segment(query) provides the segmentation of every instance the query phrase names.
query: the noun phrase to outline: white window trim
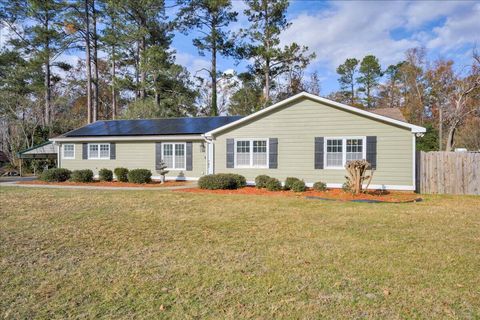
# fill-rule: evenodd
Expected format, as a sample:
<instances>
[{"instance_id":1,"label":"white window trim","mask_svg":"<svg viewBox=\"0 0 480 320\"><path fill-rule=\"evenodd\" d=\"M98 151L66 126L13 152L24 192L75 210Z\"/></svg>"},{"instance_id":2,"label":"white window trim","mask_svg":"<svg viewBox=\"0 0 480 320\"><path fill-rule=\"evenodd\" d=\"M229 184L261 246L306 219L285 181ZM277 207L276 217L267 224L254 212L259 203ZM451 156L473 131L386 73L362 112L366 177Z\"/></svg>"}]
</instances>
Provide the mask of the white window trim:
<instances>
[{"instance_id":1,"label":"white window trim","mask_svg":"<svg viewBox=\"0 0 480 320\"><path fill-rule=\"evenodd\" d=\"M353 139L361 139L362 141L362 159L366 159L366 136L338 136L336 137L325 137L324 140L324 169L343 170L345 169L346 161L346 153L347 155L346 146L346 140ZM341 139L342 141L342 166L327 166L327 140L339 140Z\"/></svg>"},{"instance_id":2,"label":"white window trim","mask_svg":"<svg viewBox=\"0 0 480 320\"><path fill-rule=\"evenodd\" d=\"M88 156L88 160L110 160L111 156L111 148L110 143L89 143L87 146ZM101 157L100 154L100 145L108 145L109 152L108 157ZM97 145L98 147L98 157L91 157L90 152L90 145Z\"/></svg>"},{"instance_id":3,"label":"white window trim","mask_svg":"<svg viewBox=\"0 0 480 320\"><path fill-rule=\"evenodd\" d=\"M163 160L164 154L164 146L168 144L170 144L174 145L172 151L173 155L173 168L168 167L166 170L175 170L179 171L182 170L186 171L186 163L187 157L186 142L163 142L165 143L161 143L161 156ZM176 149L175 145L184 145L184 167L180 168L176 168L175 165L176 165L175 160L175 149Z\"/></svg>"},{"instance_id":4,"label":"white window trim","mask_svg":"<svg viewBox=\"0 0 480 320\"><path fill-rule=\"evenodd\" d=\"M62 144L62 158L65 159L75 159L75 144ZM65 156L65 147L66 145L70 145L73 146L73 156L69 157Z\"/></svg>"},{"instance_id":5,"label":"white window trim","mask_svg":"<svg viewBox=\"0 0 480 320\"><path fill-rule=\"evenodd\" d=\"M262 169L269 168L269 138L243 138L239 139L234 139L234 168L238 168L241 169L245 168L252 169ZM261 166L257 165L258 166L253 166L253 141L266 141L266 165ZM250 143L250 165L238 165L237 162L237 142L240 141L249 141Z\"/></svg>"}]
</instances>

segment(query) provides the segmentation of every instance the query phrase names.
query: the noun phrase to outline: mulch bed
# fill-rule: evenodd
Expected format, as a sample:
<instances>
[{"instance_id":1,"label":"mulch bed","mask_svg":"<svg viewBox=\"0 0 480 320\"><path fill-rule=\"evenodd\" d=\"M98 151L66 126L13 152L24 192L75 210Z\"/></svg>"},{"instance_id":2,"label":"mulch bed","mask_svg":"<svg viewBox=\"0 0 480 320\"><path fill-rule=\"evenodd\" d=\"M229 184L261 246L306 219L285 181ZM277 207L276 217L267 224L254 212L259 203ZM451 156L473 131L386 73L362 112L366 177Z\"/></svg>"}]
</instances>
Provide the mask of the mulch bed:
<instances>
[{"instance_id":1,"label":"mulch bed","mask_svg":"<svg viewBox=\"0 0 480 320\"><path fill-rule=\"evenodd\" d=\"M298 197L305 197L309 199L324 200L350 201L359 202L386 202L393 203L416 202L422 200L414 192L388 191L370 191L366 193L355 195L347 193L340 189L332 189L322 192L310 189L304 192L298 193L290 191L269 191L265 189L258 189L254 187L244 187L244 188L233 190L207 190L196 188L192 188L177 190L174 192L185 192L196 193L217 194L240 195L252 195L275 196Z\"/></svg>"},{"instance_id":2,"label":"mulch bed","mask_svg":"<svg viewBox=\"0 0 480 320\"><path fill-rule=\"evenodd\" d=\"M47 185L70 186L83 186L106 187L166 187L181 186L186 185L187 182L183 181L166 181L163 185L158 181L153 181L147 184L137 184L133 183L112 181L113 182L100 181L96 181L89 183L82 183L66 181L67 182L48 182L37 180L32 181L23 181L17 182L17 184L40 185Z\"/></svg>"}]
</instances>

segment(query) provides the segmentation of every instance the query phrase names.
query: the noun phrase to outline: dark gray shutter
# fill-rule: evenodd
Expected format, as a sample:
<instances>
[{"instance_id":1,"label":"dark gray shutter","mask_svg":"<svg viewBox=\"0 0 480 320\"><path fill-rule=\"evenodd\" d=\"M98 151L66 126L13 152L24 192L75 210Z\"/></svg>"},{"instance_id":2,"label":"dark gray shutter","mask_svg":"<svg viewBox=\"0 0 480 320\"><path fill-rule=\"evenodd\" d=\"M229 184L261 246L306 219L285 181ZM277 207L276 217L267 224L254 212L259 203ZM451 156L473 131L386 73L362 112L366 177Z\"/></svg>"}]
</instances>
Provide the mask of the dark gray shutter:
<instances>
[{"instance_id":1,"label":"dark gray shutter","mask_svg":"<svg viewBox=\"0 0 480 320\"><path fill-rule=\"evenodd\" d=\"M82 146L82 159L88 159L88 143L83 143Z\"/></svg>"},{"instance_id":2,"label":"dark gray shutter","mask_svg":"<svg viewBox=\"0 0 480 320\"><path fill-rule=\"evenodd\" d=\"M314 149L315 147L314 154L314 168L317 169L323 169L324 167L324 137L315 137L314 144Z\"/></svg>"},{"instance_id":3,"label":"dark gray shutter","mask_svg":"<svg viewBox=\"0 0 480 320\"><path fill-rule=\"evenodd\" d=\"M234 139L226 139L226 167L229 168L234 168Z\"/></svg>"},{"instance_id":4,"label":"dark gray shutter","mask_svg":"<svg viewBox=\"0 0 480 320\"><path fill-rule=\"evenodd\" d=\"M372 169L376 169L377 165L377 137L375 136L367 136L366 139L366 159L371 165Z\"/></svg>"},{"instance_id":5,"label":"dark gray shutter","mask_svg":"<svg viewBox=\"0 0 480 320\"><path fill-rule=\"evenodd\" d=\"M161 170L160 166L160 162L162 158L162 154L161 153L162 151L161 142L156 142L155 145L155 166L156 170Z\"/></svg>"},{"instance_id":6,"label":"dark gray shutter","mask_svg":"<svg viewBox=\"0 0 480 320\"><path fill-rule=\"evenodd\" d=\"M186 171L192 171L193 169L193 163L192 146L192 142L186 142Z\"/></svg>"},{"instance_id":7,"label":"dark gray shutter","mask_svg":"<svg viewBox=\"0 0 480 320\"><path fill-rule=\"evenodd\" d=\"M115 160L116 158L116 144L114 143L110 143L110 158L111 160Z\"/></svg>"},{"instance_id":8,"label":"dark gray shutter","mask_svg":"<svg viewBox=\"0 0 480 320\"><path fill-rule=\"evenodd\" d=\"M277 169L278 167L278 139L276 138L269 138L269 168L272 169Z\"/></svg>"}]
</instances>

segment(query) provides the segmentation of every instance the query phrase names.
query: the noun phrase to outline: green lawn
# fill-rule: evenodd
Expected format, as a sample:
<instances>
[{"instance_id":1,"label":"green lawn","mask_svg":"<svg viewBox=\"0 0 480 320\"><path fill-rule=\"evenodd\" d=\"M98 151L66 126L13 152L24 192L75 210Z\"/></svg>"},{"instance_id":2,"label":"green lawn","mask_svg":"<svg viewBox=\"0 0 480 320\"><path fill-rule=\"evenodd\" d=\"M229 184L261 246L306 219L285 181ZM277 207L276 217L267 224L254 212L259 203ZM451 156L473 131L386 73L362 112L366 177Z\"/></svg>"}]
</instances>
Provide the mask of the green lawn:
<instances>
[{"instance_id":1,"label":"green lawn","mask_svg":"<svg viewBox=\"0 0 480 320\"><path fill-rule=\"evenodd\" d=\"M428 196L424 202L412 204L367 204L341 203L279 197L206 195L163 191L92 191L1 187L0 195L0 318L114 318L219 319L260 318L264 319L373 318L385 319L408 318L480 318L480 197Z\"/></svg>"}]
</instances>

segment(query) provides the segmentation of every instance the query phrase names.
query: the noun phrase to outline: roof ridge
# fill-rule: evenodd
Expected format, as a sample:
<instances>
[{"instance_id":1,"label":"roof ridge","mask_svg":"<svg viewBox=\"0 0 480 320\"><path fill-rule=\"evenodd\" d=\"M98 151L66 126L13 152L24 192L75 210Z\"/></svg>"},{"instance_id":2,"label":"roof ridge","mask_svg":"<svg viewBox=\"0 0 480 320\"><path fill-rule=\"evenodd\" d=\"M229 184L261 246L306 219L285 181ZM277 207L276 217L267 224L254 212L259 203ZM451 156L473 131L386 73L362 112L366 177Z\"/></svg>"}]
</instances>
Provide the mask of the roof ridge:
<instances>
[{"instance_id":1,"label":"roof ridge","mask_svg":"<svg viewBox=\"0 0 480 320\"><path fill-rule=\"evenodd\" d=\"M241 115L223 115L221 116L194 116L188 117L190 116L182 117L173 117L155 118L151 118L131 119L106 119L98 120L92 123L89 124L92 124L97 122L118 121L136 121L155 120L159 120L180 119L196 119L215 118L236 117L245 117Z\"/></svg>"}]
</instances>

